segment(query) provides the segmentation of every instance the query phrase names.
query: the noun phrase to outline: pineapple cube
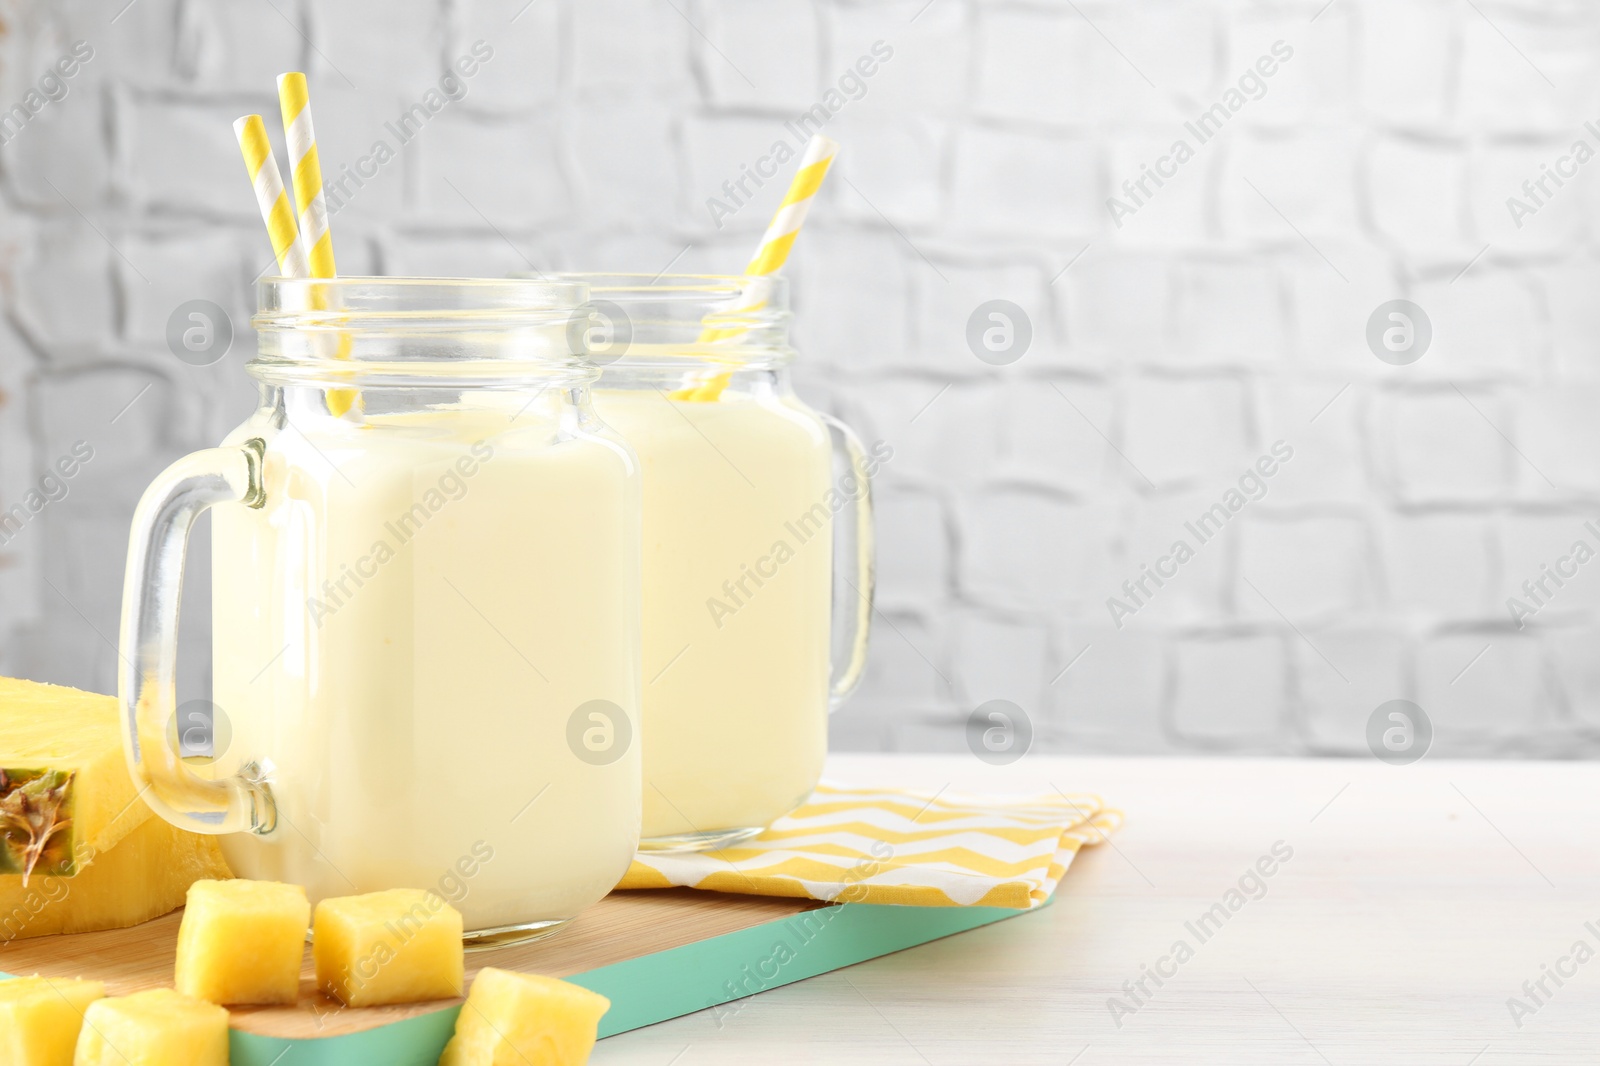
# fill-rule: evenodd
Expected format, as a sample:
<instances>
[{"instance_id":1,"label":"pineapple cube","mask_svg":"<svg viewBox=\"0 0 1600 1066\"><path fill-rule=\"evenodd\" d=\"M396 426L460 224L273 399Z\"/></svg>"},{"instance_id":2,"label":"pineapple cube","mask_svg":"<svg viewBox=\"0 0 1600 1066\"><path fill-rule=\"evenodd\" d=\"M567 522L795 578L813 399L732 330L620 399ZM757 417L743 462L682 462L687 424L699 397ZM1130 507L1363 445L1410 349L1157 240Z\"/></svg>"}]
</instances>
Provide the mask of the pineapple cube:
<instances>
[{"instance_id":1,"label":"pineapple cube","mask_svg":"<svg viewBox=\"0 0 1600 1066\"><path fill-rule=\"evenodd\" d=\"M98 854L71 879L37 875L25 886L21 875L0 875L0 945L12 940L43 935L125 928L168 913L181 906L188 887L199 879L232 877L215 837L186 833L156 817L145 821L114 848Z\"/></svg>"},{"instance_id":2,"label":"pineapple cube","mask_svg":"<svg viewBox=\"0 0 1600 1066\"><path fill-rule=\"evenodd\" d=\"M458 1018L454 1032L439 1062L440 1066L579 1066L587 1062L596 1041L598 1023L611 1005L607 998L575 984L548 977L486 968L475 977L471 993Z\"/></svg>"},{"instance_id":3,"label":"pineapple cube","mask_svg":"<svg viewBox=\"0 0 1600 1066\"><path fill-rule=\"evenodd\" d=\"M73 1062L75 1066L225 1066L229 1061L229 1014L224 1008L166 989L157 989L118 998L99 999L88 1007Z\"/></svg>"},{"instance_id":4,"label":"pineapple cube","mask_svg":"<svg viewBox=\"0 0 1600 1066\"><path fill-rule=\"evenodd\" d=\"M318 986L326 994L351 1007L414 1002L461 996L464 986L463 920L460 913L438 896L422 890L398 889L358 896L328 899L317 904L314 917L313 950Z\"/></svg>"},{"instance_id":5,"label":"pineapple cube","mask_svg":"<svg viewBox=\"0 0 1600 1066\"><path fill-rule=\"evenodd\" d=\"M248 1005L294 1004L298 999L300 970L312 910L302 886L240 879L227 881L201 880L190 886L178 939L175 986L180 993L219 1004Z\"/></svg>"},{"instance_id":6,"label":"pineapple cube","mask_svg":"<svg viewBox=\"0 0 1600 1066\"><path fill-rule=\"evenodd\" d=\"M136 801L138 793L125 765L120 728L120 710L117 698L11 678L0 678L0 874L71 876L94 854L113 847L152 816L149 807Z\"/></svg>"},{"instance_id":7,"label":"pineapple cube","mask_svg":"<svg viewBox=\"0 0 1600 1066\"><path fill-rule=\"evenodd\" d=\"M71 1066L85 1011L91 1003L104 997L104 985L96 981L32 977L0 981L0 1066Z\"/></svg>"}]
</instances>

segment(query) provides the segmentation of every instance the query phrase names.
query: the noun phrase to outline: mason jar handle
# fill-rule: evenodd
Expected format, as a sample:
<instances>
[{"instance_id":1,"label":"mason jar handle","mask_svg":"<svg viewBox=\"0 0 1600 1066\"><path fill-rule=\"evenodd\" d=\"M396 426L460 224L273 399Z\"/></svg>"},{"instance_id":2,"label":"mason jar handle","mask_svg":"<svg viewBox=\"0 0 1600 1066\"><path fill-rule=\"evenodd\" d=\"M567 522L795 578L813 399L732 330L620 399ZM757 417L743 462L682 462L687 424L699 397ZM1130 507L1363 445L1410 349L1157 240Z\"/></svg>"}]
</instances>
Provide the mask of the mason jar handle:
<instances>
[{"instance_id":1,"label":"mason jar handle","mask_svg":"<svg viewBox=\"0 0 1600 1066\"><path fill-rule=\"evenodd\" d=\"M251 762L234 775L216 781L199 776L181 761L179 746L167 743L166 730L175 713L175 681L179 611L189 534L200 514L217 503L232 502L258 508L265 502L262 473L266 444L255 437L239 446L198 451L176 461L158 476L142 495L133 519L123 598L120 634L119 694L125 756L141 796L158 815L183 830L214 835L242 832L269 833L276 825L275 806L261 766Z\"/></svg>"},{"instance_id":2,"label":"mason jar handle","mask_svg":"<svg viewBox=\"0 0 1600 1066\"><path fill-rule=\"evenodd\" d=\"M830 683L830 713L837 710L861 681L866 663L875 585L874 564L874 529L870 482L873 472L868 465L866 451L858 437L845 424L829 415L822 415L829 430L836 464L845 468L858 490L843 493L849 502L834 521L832 624L831 648L848 650L832 665Z\"/></svg>"}]
</instances>

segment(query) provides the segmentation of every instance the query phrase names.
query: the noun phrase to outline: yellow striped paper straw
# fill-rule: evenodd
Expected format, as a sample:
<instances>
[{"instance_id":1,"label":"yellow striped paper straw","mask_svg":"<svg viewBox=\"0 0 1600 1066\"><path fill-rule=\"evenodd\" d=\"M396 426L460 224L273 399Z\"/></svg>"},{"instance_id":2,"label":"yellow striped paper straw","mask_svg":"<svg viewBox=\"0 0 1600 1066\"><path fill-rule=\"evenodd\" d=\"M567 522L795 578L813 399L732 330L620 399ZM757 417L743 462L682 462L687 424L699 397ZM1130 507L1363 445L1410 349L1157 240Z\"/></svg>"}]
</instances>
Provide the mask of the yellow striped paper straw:
<instances>
[{"instance_id":1,"label":"yellow striped paper straw","mask_svg":"<svg viewBox=\"0 0 1600 1066\"><path fill-rule=\"evenodd\" d=\"M747 276L766 276L777 272L784 264L815 197L839 149L838 142L816 134L810 141L788 191L763 237L757 252L745 269Z\"/></svg>"},{"instance_id":2,"label":"yellow striped paper straw","mask_svg":"<svg viewBox=\"0 0 1600 1066\"><path fill-rule=\"evenodd\" d=\"M814 135L809 142L789 188L765 233L755 255L746 267L745 276L767 276L777 273L785 263L818 191L839 149L838 143L822 135ZM731 374L725 372L700 385L678 390L670 394L673 399L703 402L715 402L731 380ZM740 332L732 329L707 329L699 336L700 343L709 343ZM754 310L763 305L763 300L739 309Z\"/></svg>"},{"instance_id":3,"label":"yellow striped paper straw","mask_svg":"<svg viewBox=\"0 0 1600 1066\"><path fill-rule=\"evenodd\" d=\"M234 128L281 273L283 277L300 278L309 276L309 268L292 209L261 116L249 115L236 120Z\"/></svg>"},{"instance_id":4,"label":"yellow striped paper straw","mask_svg":"<svg viewBox=\"0 0 1600 1066\"><path fill-rule=\"evenodd\" d=\"M307 251L310 278L332 278L337 277L329 219L306 79L302 72L288 72L278 76L280 107L302 242ZM356 392L346 389L331 389L325 394L330 411L335 417L342 416L355 404ZM348 334L340 334L335 358L349 359L351 342ZM313 293L314 306L323 307L327 301L318 293Z\"/></svg>"},{"instance_id":5,"label":"yellow striped paper straw","mask_svg":"<svg viewBox=\"0 0 1600 1066\"><path fill-rule=\"evenodd\" d=\"M330 278L336 275L328 213L305 76L297 71L279 75L278 90L300 232L307 253L311 278Z\"/></svg>"}]
</instances>

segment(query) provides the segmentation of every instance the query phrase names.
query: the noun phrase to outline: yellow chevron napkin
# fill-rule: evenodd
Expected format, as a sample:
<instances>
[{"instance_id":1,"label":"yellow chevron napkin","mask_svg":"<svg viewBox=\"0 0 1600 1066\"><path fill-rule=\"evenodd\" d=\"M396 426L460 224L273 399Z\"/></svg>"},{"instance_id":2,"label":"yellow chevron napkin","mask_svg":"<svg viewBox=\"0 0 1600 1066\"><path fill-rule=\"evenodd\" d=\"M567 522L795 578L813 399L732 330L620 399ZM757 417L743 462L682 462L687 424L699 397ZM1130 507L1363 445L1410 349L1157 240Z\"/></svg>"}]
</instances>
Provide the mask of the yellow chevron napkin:
<instances>
[{"instance_id":1,"label":"yellow chevron napkin","mask_svg":"<svg viewBox=\"0 0 1600 1066\"><path fill-rule=\"evenodd\" d=\"M809 898L828 901L927 906L986 906L1027 909L1046 903L1079 849L1103 840L1122 824L1122 815L1091 794L1054 794L1010 798L859 788L824 781L806 803L755 838L717 851L696 853L639 853L618 889L687 887L731 893Z\"/></svg>"}]
</instances>

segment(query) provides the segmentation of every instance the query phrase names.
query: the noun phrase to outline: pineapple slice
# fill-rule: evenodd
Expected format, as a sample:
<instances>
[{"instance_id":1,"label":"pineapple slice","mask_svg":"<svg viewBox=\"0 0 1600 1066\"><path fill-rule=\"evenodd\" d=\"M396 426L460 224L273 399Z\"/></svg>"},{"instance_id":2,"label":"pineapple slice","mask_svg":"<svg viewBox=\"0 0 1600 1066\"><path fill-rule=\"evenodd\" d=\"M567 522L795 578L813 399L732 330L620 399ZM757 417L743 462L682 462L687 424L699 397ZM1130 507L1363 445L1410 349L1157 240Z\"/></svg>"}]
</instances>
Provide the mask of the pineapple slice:
<instances>
[{"instance_id":1,"label":"pineapple slice","mask_svg":"<svg viewBox=\"0 0 1600 1066\"><path fill-rule=\"evenodd\" d=\"M240 879L227 881L201 880L190 886L178 939L175 986L180 993L219 1004L248 1005L294 1004L298 998L300 970L312 910L302 886Z\"/></svg>"},{"instance_id":2,"label":"pineapple slice","mask_svg":"<svg viewBox=\"0 0 1600 1066\"><path fill-rule=\"evenodd\" d=\"M16 679L0 678L0 874L72 876L96 854L113 847L151 816L148 806L136 801L138 794L125 764L119 723L120 709L116 698Z\"/></svg>"},{"instance_id":3,"label":"pineapple slice","mask_svg":"<svg viewBox=\"0 0 1600 1066\"><path fill-rule=\"evenodd\" d=\"M326 994L353 1008L459 997L464 987L463 920L461 914L438 896L422 890L398 889L358 896L323 900L317 905L314 918L313 949L318 986Z\"/></svg>"},{"instance_id":4,"label":"pineapple slice","mask_svg":"<svg viewBox=\"0 0 1600 1066\"><path fill-rule=\"evenodd\" d=\"M104 985L96 981L36 977L0 981L0 1065L9 1066L71 1066L85 1011L91 1003L104 997Z\"/></svg>"},{"instance_id":5,"label":"pineapple slice","mask_svg":"<svg viewBox=\"0 0 1600 1066\"><path fill-rule=\"evenodd\" d=\"M227 1066L229 1059L229 1014L224 1008L163 988L122 997L97 1000L88 1007L73 1062L76 1066Z\"/></svg>"},{"instance_id":6,"label":"pineapple slice","mask_svg":"<svg viewBox=\"0 0 1600 1066\"><path fill-rule=\"evenodd\" d=\"M458 1018L454 1033L439 1061L439 1066L577 1066L587 1063L595 1043L599 1021L610 1007L609 999L580 986L548 977L516 973L487 967L476 976L470 995Z\"/></svg>"},{"instance_id":7,"label":"pineapple slice","mask_svg":"<svg viewBox=\"0 0 1600 1066\"><path fill-rule=\"evenodd\" d=\"M150 818L114 848L102 853L72 879L35 876L27 886L20 875L0 875L0 946L11 940L50 934L125 928L168 913L182 905L189 885L203 878L222 879L232 877L215 838L182 832L159 818Z\"/></svg>"}]
</instances>

